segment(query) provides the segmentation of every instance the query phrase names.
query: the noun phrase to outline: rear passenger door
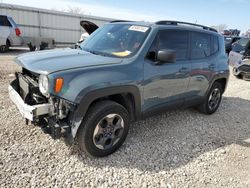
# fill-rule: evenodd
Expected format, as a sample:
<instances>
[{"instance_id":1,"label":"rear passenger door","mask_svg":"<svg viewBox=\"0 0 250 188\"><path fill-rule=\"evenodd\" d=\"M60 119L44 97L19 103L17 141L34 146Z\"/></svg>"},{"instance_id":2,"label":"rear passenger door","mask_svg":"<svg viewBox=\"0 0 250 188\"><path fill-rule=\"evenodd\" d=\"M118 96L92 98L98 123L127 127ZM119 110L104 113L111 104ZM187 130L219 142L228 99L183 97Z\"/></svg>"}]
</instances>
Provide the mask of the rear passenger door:
<instances>
[{"instance_id":1,"label":"rear passenger door","mask_svg":"<svg viewBox=\"0 0 250 188\"><path fill-rule=\"evenodd\" d=\"M216 57L218 54L219 48L218 37L215 35L210 34L206 33L196 32L191 32L191 50L191 54L192 66L190 74L190 83L188 88L189 90L189 95L187 99L188 101L188 99L192 100L193 99L197 101L197 98L203 99L202 98L204 95L208 88L210 79L212 78L215 72L216 66Z\"/></svg>"},{"instance_id":2,"label":"rear passenger door","mask_svg":"<svg viewBox=\"0 0 250 188\"><path fill-rule=\"evenodd\" d=\"M189 32L181 30L173 30L170 29L166 30L160 30L156 36L154 41L150 48L148 53L149 57L146 58L144 64L144 100L143 111L149 111L154 108L165 108L175 106L173 107L178 107L183 104L186 93L189 80L190 65L189 54ZM174 50L176 55L176 62L172 63L164 63L156 65L156 55L158 51L163 49Z\"/></svg>"}]
</instances>

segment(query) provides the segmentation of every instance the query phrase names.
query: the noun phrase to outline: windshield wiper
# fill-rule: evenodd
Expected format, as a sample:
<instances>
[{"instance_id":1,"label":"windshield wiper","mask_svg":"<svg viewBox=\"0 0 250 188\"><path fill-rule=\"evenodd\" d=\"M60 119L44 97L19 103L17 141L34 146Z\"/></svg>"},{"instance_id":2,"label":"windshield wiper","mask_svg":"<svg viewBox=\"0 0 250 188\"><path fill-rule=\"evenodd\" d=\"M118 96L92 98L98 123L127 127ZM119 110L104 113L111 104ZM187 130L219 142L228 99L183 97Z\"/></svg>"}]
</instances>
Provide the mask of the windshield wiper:
<instances>
[{"instance_id":1,"label":"windshield wiper","mask_svg":"<svg viewBox=\"0 0 250 188\"><path fill-rule=\"evenodd\" d=\"M86 51L95 55L99 55L107 57L105 56L112 56L112 55L107 53L93 50L85 49L82 50Z\"/></svg>"},{"instance_id":2,"label":"windshield wiper","mask_svg":"<svg viewBox=\"0 0 250 188\"><path fill-rule=\"evenodd\" d=\"M90 53L97 55L99 54L96 52L97 51L86 49L81 49L83 50Z\"/></svg>"}]
</instances>

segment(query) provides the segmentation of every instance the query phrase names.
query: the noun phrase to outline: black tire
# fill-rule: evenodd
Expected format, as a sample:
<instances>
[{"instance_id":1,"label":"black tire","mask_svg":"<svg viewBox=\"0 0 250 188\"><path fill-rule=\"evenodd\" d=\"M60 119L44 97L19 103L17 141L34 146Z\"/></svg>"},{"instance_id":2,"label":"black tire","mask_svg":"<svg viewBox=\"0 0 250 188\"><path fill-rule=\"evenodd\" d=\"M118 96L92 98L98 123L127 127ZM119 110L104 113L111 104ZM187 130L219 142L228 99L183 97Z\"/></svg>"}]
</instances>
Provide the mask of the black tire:
<instances>
[{"instance_id":1,"label":"black tire","mask_svg":"<svg viewBox=\"0 0 250 188\"><path fill-rule=\"evenodd\" d=\"M6 51L6 47L7 46L3 45L1 46L0 47L0 52L3 53Z\"/></svg>"},{"instance_id":2,"label":"black tire","mask_svg":"<svg viewBox=\"0 0 250 188\"><path fill-rule=\"evenodd\" d=\"M8 52L10 45L10 43L7 39L6 44L7 45L0 46L0 52L5 53L3 52Z\"/></svg>"},{"instance_id":3,"label":"black tire","mask_svg":"<svg viewBox=\"0 0 250 188\"><path fill-rule=\"evenodd\" d=\"M89 155L96 157L103 157L113 153L122 145L126 138L129 130L129 114L127 110L121 105L117 103L112 101L107 100L105 101L101 101L96 103L91 106L86 115L78 130L77 135L77 141L81 149ZM123 127L118 130L119 137L116 138L115 143L112 142L114 138L107 138L106 132L101 132L97 137L102 144L104 139L104 147L100 148L102 145L98 146L95 142L96 139L95 134L97 127L99 133L99 125L103 123L100 121L104 121L109 122L104 119L115 114L118 115L117 117L121 118L121 122L124 122ZM114 123L113 125L114 120L111 120L113 124L105 127L115 127ZM113 133L109 133L114 136L116 133L117 130L113 130ZM100 130L106 130L105 128L101 128ZM108 139L112 140L107 143ZM113 144L108 145L109 142Z\"/></svg>"},{"instance_id":4,"label":"black tire","mask_svg":"<svg viewBox=\"0 0 250 188\"><path fill-rule=\"evenodd\" d=\"M221 102L222 97L223 89L222 85L218 82L215 82L209 91L206 97L205 96L205 100L199 107L198 105L198 110L203 113L208 115L212 114L217 111L218 108ZM213 92L214 92L217 91L219 92L218 96L217 103L213 105L212 104L210 98L212 94L213 96Z\"/></svg>"},{"instance_id":5,"label":"black tire","mask_svg":"<svg viewBox=\"0 0 250 188\"><path fill-rule=\"evenodd\" d=\"M244 75L243 74L242 79L246 81L250 81L249 77L248 77Z\"/></svg>"},{"instance_id":6,"label":"black tire","mask_svg":"<svg viewBox=\"0 0 250 188\"><path fill-rule=\"evenodd\" d=\"M238 79L243 79L242 75L236 75L234 76Z\"/></svg>"},{"instance_id":7,"label":"black tire","mask_svg":"<svg viewBox=\"0 0 250 188\"><path fill-rule=\"evenodd\" d=\"M32 45L33 44L29 43L27 44L31 52L36 50L36 46L32 46Z\"/></svg>"}]
</instances>

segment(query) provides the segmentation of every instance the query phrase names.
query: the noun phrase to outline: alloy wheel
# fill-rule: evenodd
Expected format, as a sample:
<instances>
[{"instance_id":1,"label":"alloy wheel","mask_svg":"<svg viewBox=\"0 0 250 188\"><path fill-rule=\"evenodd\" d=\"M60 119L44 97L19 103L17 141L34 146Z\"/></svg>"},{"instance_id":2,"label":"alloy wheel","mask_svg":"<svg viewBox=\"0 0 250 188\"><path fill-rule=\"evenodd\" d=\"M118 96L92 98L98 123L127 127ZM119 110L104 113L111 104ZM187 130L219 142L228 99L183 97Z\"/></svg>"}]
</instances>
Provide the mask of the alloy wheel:
<instances>
[{"instance_id":1,"label":"alloy wheel","mask_svg":"<svg viewBox=\"0 0 250 188\"><path fill-rule=\"evenodd\" d=\"M96 147L103 150L109 149L115 145L120 139L123 134L124 128L124 121L120 115L116 114L111 114L107 115L100 120L96 126L93 135L93 141Z\"/></svg>"},{"instance_id":2,"label":"alloy wheel","mask_svg":"<svg viewBox=\"0 0 250 188\"><path fill-rule=\"evenodd\" d=\"M221 92L220 92L219 88L215 88L211 93L209 97L208 104L209 109L212 110L216 109L219 104L221 96Z\"/></svg>"}]
</instances>

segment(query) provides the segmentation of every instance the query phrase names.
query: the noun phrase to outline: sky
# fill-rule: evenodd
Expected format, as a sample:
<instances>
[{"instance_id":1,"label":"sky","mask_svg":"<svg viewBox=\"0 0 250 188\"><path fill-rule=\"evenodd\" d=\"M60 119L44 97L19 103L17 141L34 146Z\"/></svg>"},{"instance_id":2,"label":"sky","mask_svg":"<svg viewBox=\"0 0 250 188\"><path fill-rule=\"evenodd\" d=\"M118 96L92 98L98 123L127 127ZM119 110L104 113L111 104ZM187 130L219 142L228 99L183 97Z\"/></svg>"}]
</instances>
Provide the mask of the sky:
<instances>
[{"instance_id":1,"label":"sky","mask_svg":"<svg viewBox=\"0 0 250 188\"><path fill-rule=\"evenodd\" d=\"M66 9L69 7L78 7L82 9L85 14L89 14L95 16L108 17L108 18L145 21L170 20L176 20L190 22L210 26L222 24L226 24L229 29L238 29L244 32L250 29L250 16L249 12L250 6L250 0L206 0L208 1L200 0L126 0L122 1L114 0L0 0L0 2L5 3L49 9L54 9L59 10Z\"/></svg>"}]
</instances>

